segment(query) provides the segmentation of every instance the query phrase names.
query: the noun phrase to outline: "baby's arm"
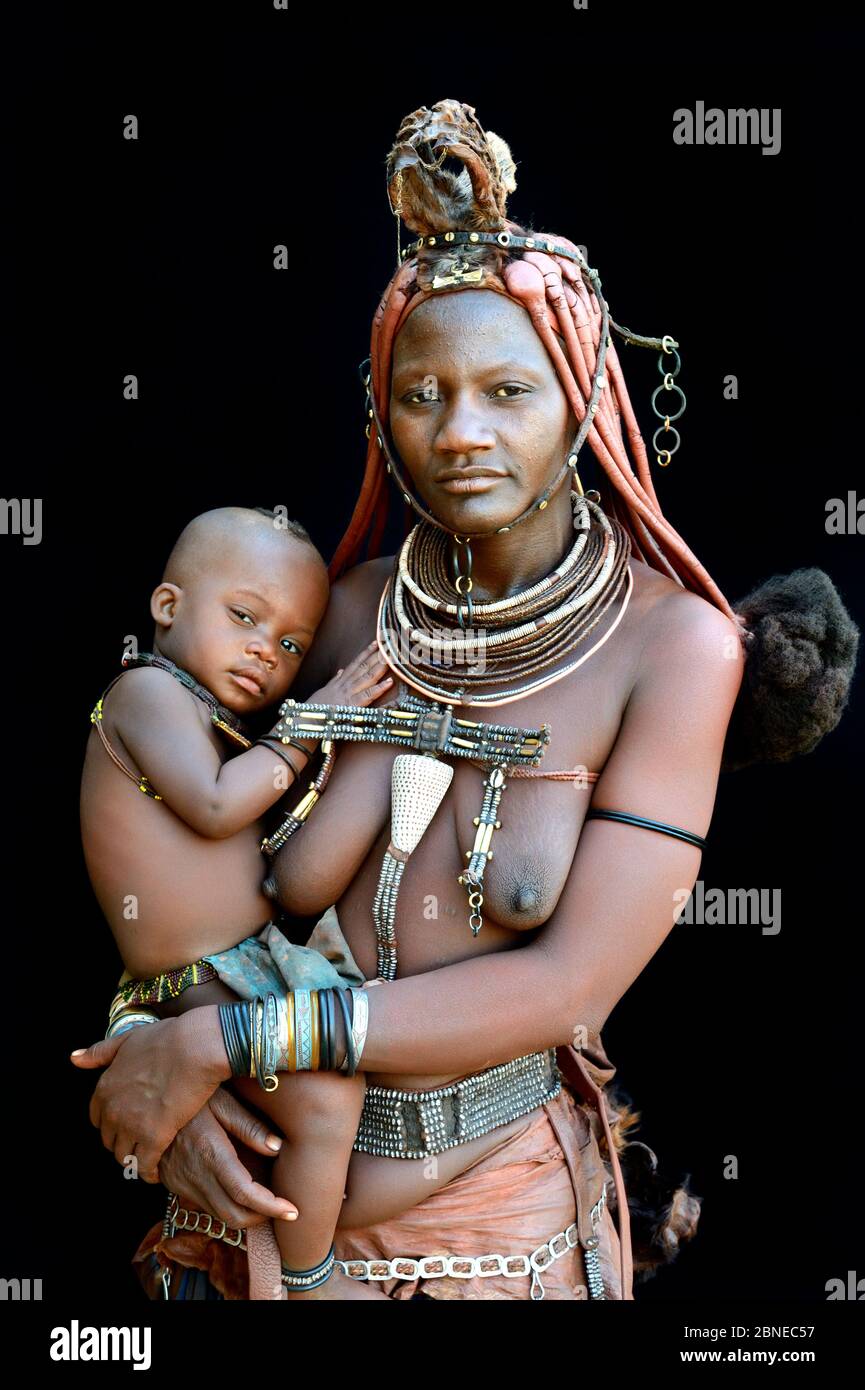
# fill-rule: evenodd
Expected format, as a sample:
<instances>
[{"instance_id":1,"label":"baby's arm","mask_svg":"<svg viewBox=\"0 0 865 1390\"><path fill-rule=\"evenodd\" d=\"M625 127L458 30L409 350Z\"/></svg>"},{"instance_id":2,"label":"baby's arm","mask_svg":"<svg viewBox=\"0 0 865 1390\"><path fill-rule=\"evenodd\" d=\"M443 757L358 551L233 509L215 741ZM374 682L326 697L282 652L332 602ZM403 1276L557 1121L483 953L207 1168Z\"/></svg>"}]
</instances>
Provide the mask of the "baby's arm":
<instances>
[{"instance_id":1,"label":"baby's arm","mask_svg":"<svg viewBox=\"0 0 865 1390\"><path fill-rule=\"evenodd\" d=\"M285 761L267 745L256 745L223 763L202 722L193 697L167 672L151 666L130 670L115 688L112 714L119 734L139 768L168 805L192 829L206 838L227 838L252 823L282 797L295 778ZM389 680L374 681L384 668L380 657L372 655L375 644L371 644L313 698L324 702L369 705L391 686ZM301 754L289 748L288 759L300 762ZM301 740L313 751L316 740ZM276 777L277 768L284 770L284 776Z\"/></svg>"}]
</instances>

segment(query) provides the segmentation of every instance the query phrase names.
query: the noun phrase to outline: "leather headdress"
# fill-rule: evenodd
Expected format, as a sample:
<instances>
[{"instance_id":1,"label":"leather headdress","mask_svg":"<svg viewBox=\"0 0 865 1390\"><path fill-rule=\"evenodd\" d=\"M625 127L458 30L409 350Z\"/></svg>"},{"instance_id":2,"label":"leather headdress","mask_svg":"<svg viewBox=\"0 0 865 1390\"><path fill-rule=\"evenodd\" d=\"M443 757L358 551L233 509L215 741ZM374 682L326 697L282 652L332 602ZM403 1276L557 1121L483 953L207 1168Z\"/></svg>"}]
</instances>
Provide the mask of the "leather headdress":
<instances>
[{"instance_id":1,"label":"leather headdress","mask_svg":"<svg viewBox=\"0 0 865 1390\"><path fill-rule=\"evenodd\" d=\"M595 287L601 287L596 271L588 272L580 248L564 237L530 232L506 218L507 195L515 190L514 163L507 144L492 131L484 132L469 105L446 99L430 109L422 106L403 121L387 162L389 196L394 213L419 237L389 282L373 320L370 353L370 391L378 419L386 430L394 340L410 314L430 296L481 287L504 295L525 308L551 357L578 422L584 418L592 392L604 315ZM617 353L608 338L605 364L606 382L586 437L605 474L601 505L628 531L634 556L717 606L735 623L745 646L751 634L709 574L663 515L651 479L646 448L631 405ZM332 580L358 560L364 539L369 532L369 557L378 554L387 514L388 496L385 455L377 428L370 428L365 477L353 516L329 566ZM454 243L453 232L488 233L484 244ZM457 175L444 165L453 156L464 166ZM514 240L528 237L531 249L512 250ZM642 341L609 320L611 328L632 341ZM636 471L626 453L625 436L634 456Z\"/></svg>"}]
</instances>

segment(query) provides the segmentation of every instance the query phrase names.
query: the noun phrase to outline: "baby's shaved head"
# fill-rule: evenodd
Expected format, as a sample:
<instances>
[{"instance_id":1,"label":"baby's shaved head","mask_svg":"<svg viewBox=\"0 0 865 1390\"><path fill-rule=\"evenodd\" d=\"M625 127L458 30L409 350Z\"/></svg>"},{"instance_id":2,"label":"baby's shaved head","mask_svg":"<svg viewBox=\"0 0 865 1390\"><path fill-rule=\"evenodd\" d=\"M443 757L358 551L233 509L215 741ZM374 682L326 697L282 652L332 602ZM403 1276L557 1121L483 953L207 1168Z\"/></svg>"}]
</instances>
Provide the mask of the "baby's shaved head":
<instances>
[{"instance_id":1,"label":"baby's shaved head","mask_svg":"<svg viewBox=\"0 0 865 1390\"><path fill-rule=\"evenodd\" d=\"M165 565L161 581L151 595L150 610L155 623L154 649L198 680L228 708L242 715L285 696L329 606L330 588L327 564L302 525L285 517L284 510L230 506L208 510L191 519L180 534Z\"/></svg>"},{"instance_id":2,"label":"baby's shaved head","mask_svg":"<svg viewBox=\"0 0 865 1390\"><path fill-rule=\"evenodd\" d=\"M299 522L280 516L267 509L229 506L206 511L193 518L184 528L171 551L163 572L162 581L188 588L201 576L225 565L229 556L254 555L264 561L274 546L291 547L299 542L309 546L310 560L317 559L325 569L325 564L307 531Z\"/></svg>"}]
</instances>

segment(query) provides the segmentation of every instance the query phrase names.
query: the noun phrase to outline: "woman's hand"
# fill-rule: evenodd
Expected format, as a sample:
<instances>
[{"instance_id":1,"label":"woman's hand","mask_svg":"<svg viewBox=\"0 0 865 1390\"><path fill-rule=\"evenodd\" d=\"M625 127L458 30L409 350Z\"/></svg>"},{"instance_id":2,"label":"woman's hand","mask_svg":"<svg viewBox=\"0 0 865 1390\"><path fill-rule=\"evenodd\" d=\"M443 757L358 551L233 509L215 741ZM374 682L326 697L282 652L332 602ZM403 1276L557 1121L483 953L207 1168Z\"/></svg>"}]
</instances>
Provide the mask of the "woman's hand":
<instances>
[{"instance_id":1,"label":"woman's hand","mask_svg":"<svg viewBox=\"0 0 865 1390\"><path fill-rule=\"evenodd\" d=\"M136 1026L122 1035L103 1040L69 1058L80 1068L109 1067L95 1087L89 1110L91 1122L101 1131L103 1143L122 1164L131 1154L137 1158L139 1178L154 1185L159 1182L158 1163L177 1134L202 1108L221 1082L231 1075L221 1036L217 1006L206 1006L154 1024Z\"/></svg>"},{"instance_id":2,"label":"woman's hand","mask_svg":"<svg viewBox=\"0 0 865 1390\"><path fill-rule=\"evenodd\" d=\"M219 1087L200 1112L181 1129L166 1151L159 1165L160 1180L169 1191L177 1193L182 1203L209 1213L235 1230L261 1224L269 1219L296 1218L297 1209L291 1202L278 1197L258 1182L242 1161L228 1136L232 1135L256 1154L262 1154L271 1160L283 1141L224 1087Z\"/></svg>"}]
</instances>

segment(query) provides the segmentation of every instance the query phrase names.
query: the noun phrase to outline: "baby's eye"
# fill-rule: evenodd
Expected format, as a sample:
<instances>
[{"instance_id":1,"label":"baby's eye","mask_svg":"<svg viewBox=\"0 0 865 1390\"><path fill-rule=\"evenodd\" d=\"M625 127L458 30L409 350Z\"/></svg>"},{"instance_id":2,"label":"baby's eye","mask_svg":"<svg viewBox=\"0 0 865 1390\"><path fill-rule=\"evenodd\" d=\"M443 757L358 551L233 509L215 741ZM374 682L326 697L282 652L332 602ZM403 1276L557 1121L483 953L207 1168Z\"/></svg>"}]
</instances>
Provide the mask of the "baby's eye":
<instances>
[{"instance_id":1,"label":"baby's eye","mask_svg":"<svg viewBox=\"0 0 865 1390\"><path fill-rule=\"evenodd\" d=\"M282 639L282 643L288 643L295 648L297 652L300 652L301 650L298 644L291 639Z\"/></svg>"},{"instance_id":2,"label":"baby's eye","mask_svg":"<svg viewBox=\"0 0 865 1390\"><path fill-rule=\"evenodd\" d=\"M242 618L248 618L250 622L253 622L251 615L242 611L243 610L232 609L233 613Z\"/></svg>"}]
</instances>

